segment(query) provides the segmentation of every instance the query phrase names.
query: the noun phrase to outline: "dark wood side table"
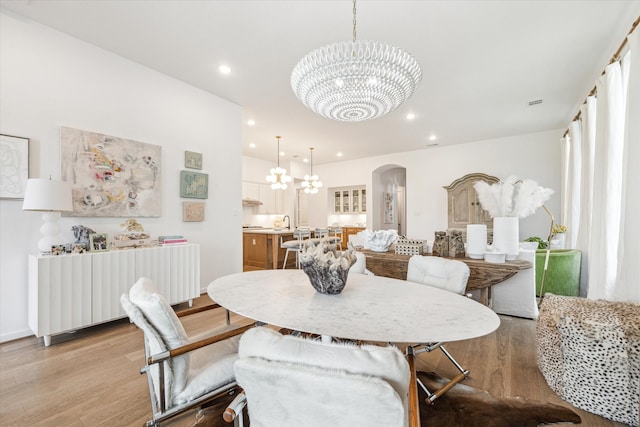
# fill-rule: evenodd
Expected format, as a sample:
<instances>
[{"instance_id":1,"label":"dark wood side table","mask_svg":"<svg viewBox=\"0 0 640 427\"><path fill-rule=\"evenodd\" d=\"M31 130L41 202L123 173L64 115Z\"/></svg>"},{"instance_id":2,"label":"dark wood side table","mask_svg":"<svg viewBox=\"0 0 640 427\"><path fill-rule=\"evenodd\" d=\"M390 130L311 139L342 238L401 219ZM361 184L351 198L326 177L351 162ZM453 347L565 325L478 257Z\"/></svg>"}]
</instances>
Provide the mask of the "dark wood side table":
<instances>
[{"instance_id":1,"label":"dark wood side table","mask_svg":"<svg viewBox=\"0 0 640 427\"><path fill-rule=\"evenodd\" d=\"M506 280L515 275L518 271L532 268L532 264L526 261L520 260L506 261L508 262L498 264L470 258L447 258L464 262L469 266L470 274L466 289L467 292L478 289L480 290L480 302L485 305L489 306L491 298L491 287ZM392 252L376 252L364 249L359 251L366 255L366 268L376 275L404 280L407 278L407 272L408 262L411 255L403 255Z\"/></svg>"}]
</instances>

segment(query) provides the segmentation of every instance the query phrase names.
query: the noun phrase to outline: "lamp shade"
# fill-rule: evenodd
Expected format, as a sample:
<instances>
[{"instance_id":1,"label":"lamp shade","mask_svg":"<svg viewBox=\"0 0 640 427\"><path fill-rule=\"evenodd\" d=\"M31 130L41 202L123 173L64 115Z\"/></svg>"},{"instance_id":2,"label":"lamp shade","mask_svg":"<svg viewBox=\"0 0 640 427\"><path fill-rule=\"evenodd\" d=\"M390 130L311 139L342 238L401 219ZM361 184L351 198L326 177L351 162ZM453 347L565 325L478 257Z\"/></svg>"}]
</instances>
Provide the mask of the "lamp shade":
<instances>
[{"instance_id":1,"label":"lamp shade","mask_svg":"<svg viewBox=\"0 0 640 427\"><path fill-rule=\"evenodd\" d=\"M27 182L23 204L23 210L52 212L73 211L72 196L71 185L67 182L49 179L29 179Z\"/></svg>"}]
</instances>

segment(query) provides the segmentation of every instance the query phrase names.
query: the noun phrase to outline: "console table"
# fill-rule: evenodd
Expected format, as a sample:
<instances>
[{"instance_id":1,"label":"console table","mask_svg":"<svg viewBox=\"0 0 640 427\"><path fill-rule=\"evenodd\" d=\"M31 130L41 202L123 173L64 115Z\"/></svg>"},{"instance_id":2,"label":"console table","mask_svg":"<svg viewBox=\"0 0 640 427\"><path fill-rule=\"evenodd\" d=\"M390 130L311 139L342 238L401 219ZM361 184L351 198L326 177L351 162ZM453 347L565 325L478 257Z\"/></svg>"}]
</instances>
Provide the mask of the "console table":
<instances>
[{"instance_id":1,"label":"console table","mask_svg":"<svg viewBox=\"0 0 640 427\"><path fill-rule=\"evenodd\" d=\"M53 256L29 256L28 302L29 309L28 322L31 329L37 337L44 336L45 347L51 345L51 335L94 325L127 316L120 305L120 294L126 293L139 277L147 277L154 281L160 293L172 304L192 300L200 295L200 247L196 244L143 248L80 254Z\"/></svg>"},{"instance_id":2,"label":"console table","mask_svg":"<svg viewBox=\"0 0 640 427\"><path fill-rule=\"evenodd\" d=\"M464 262L469 266L470 274L466 289L467 292L478 289L480 290L480 302L485 305L488 305L491 298L491 287L515 275L518 271L527 269L532 267L531 263L521 260L508 261L504 263L497 264L469 258L448 258ZM404 280L407 278L407 272L408 262L411 255L406 255L396 254L392 252L376 252L368 250L360 250L366 257L366 268L376 275Z\"/></svg>"}]
</instances>

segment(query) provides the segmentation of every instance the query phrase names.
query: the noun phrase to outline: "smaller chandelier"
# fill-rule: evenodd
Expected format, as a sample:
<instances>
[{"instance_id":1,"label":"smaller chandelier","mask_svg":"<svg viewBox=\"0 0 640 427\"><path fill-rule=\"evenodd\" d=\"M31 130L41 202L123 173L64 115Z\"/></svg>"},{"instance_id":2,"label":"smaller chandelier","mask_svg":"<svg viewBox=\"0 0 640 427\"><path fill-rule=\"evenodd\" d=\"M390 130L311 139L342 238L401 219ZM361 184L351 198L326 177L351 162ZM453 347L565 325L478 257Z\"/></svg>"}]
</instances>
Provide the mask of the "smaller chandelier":
<instances>
[{"instance_id":1,"label":"smaller chandelier","mask_svg":"<svg viewBox=\"0 0 640 427\"><path fill-rule=\"evenodd\" d=\"M304 180L300 186L304 188L304 192L310 194L315 194L319 191L318 189L323 186L321 180L320 182L318 176L313 174L313 147L310 148L310 175L305 175Z\"/></svg>"},{"instance_id":2,"label":"smaller chandelier","mask_svg":"<svg viewBox=\"0 0 640 427\"><path fill-rule=\"evenodd\" d=\"M298 62L291 74L291 86L298 99L308 108L324 117L338 121L355 122L378 118L394 110L412 95L422 79L421 69L417 61L407 52L397 47L384 42L356 40L356 0L353 0L353 41L343 41L321 47L309 53Z\"/></svg>"},{"instance_id":3,"label":"smaller chandelier","mask_svg":"<svg viewBox=\"0 0 640 427\"><path fill-rule=\"evenodd\" d=\"M266 181L271 183L271 189L280 189L285 190L287 187L287 183L291 181L291 177L286 174L286 169L280 167L279 161L280 153L280 140L281 136L276 136L278 145L278 153L277 151L278 158L277 163L277 167L270 170L270 175L266 176Z\"/></svg>"}]
</instances>

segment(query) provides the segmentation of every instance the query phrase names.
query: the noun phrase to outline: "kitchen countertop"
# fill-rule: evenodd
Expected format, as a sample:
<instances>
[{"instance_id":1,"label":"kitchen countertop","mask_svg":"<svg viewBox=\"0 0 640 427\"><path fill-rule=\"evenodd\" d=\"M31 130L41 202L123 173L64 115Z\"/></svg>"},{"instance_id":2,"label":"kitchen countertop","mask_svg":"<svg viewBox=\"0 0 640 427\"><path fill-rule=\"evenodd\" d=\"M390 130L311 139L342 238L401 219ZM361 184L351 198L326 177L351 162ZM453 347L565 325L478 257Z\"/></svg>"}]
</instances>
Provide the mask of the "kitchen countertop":
<instances>
[{"instance_id":1,"label":"kitchen countertop","mask_svg":"<svg viewBox=\"0 0 640 427\"><path fill-rule=\"evenodd\" d=\"M293 233L293 230L288 229L284 228L245 228L244 230L243 228L243 233L264 234L278 234L276 235L285 234L289 234Z\"/></svg>"}]
</instances>

